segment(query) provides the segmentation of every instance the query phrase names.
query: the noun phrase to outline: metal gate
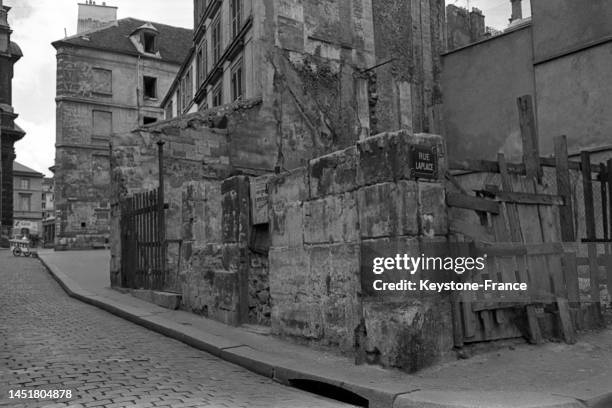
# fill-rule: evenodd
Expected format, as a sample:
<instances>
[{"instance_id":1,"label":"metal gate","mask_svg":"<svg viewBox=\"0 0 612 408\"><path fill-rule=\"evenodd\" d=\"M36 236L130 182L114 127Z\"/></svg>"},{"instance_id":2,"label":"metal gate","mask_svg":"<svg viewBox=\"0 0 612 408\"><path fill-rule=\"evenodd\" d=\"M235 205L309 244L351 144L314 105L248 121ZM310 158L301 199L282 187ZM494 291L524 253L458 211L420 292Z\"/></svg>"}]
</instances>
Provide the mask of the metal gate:
<instances>
[{"instance_id":1,"label":"metal gate","mask_svg":"<svg viewBox=\"0 0 612 408\"><path fill-rule=\"evenodd\" d=\"M121 241L121 287L137 289L163 290L167 280L167 253L168 243L166 239L165 222L165 210L169 207L164 201L164 170L163 151L164 141L160 139L157 143L158 149L158 188L144 193L137 193L120 201L121 217L120 221Z\"/></svg>"},{"instance_id":2,"label":"metal gate","mask_svg":"<svg viewBox=\"0 0 612 408\"><path fill-rule=\"evenodd\" d=\"M163 290L166 279L166 269L167 247L164 228L165 224L164 204L159 190L155 189L144 193L136 194L121 201L121 260L122 286L127 288L142 289Z\"/></svg>"}]
</instances>

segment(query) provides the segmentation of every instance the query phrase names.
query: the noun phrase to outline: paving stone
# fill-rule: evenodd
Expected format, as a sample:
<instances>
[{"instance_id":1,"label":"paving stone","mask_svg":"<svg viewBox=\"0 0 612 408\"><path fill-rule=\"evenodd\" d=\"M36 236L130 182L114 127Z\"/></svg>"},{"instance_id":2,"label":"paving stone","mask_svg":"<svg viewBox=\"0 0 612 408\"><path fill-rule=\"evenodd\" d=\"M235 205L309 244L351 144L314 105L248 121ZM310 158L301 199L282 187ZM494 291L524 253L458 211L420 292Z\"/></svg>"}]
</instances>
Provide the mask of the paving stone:
<instances>
[{"instance_id":1,"label":"paving stone","mask_svg":"<svg viewBox=\"0 0 612 408\"><path fill-rule=\"evenodd\" d=\"M256 407L328 408L349 406L297 390L286 387L208 354L124 320L91 306L68 297L36 259L12 258L8 251L0 250L0 351L0 406L36 408L49 407L143 407L162 406L175 408L182 407ZM22 389L64 389L72 391L72 397L59 400L8 400L8 391ZM28 388L29 383L40 385Z\"/></svg>"}]
</instances>

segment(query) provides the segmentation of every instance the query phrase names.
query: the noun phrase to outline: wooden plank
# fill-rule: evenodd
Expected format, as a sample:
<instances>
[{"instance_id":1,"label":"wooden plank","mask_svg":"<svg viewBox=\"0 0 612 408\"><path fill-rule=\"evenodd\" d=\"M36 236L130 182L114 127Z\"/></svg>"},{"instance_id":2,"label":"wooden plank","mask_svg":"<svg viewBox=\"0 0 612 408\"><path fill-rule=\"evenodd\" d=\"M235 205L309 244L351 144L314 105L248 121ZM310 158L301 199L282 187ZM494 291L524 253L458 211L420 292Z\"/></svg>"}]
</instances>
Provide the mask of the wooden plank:
<instances>
[{"instance_id":1,"label":"wooden plank","mask_svg":"<svg viewBox=\"0 0 612 408\"><path fill-rule=\"evenodd\" d=\"M506 298L502 303L498 300L477 300L472 303L472 310L476 312L487 310L506 309L510 308L523 307L532 303L529 296L521 297L517 296Z\"/></svg>"},{"instance_id":2,"label":"wooden plank","mask_svg":"<svg viewBox=\"0 0 612 408\"><path fill-rule=\"evenodd\" d=\"M463 326L461 302L461 292L457 291L453 291L451 294L451 306L453 330L454 347L463 347L465 334ZM450 246L450 255L453 257L461 257L470 256L470 252L469 243L465 242L452 242ZM465 281L465 277L460 275L459 280L461 281Z\"/></svg>"},{"instance_id":3,"label":"wooden plank","mask_svg":"<svg viewBox=\"0 0 612 408\"><path fill-rule=\"evenodd\" d=\"M509 226L511 240L520 244L523 240L523 235L521 229L521 223L518 210L516 204L508 203L504 203ZM525 308L529 331L528 335L530 343L538 344L542 342L542 337L534 306L528 301L521 303ZM498 158L498 163L500 171L502 189L507 192L512 192L513 188L504 155L499 153ZM514 256L514 260L516 267L516 281L530 284L526 264L526 258L524 255ZM525 295L528 297L530 292Z\"/></svg>"},{"instance_id":4,"label":"wooden plank","mask_svg":"<svg viewBox=\"0 0 612 408\"><path fill-rule=\"evenodd\" d=\"M508 222L511 240L515 242L521 242L523 241L521 232L520 221L516 205L510 204L506 204L506 214L508 218ZM498 156L498 161L500 169L500 173L502 189L507 192L513 192L513 189L509 174L508 175L507 167L504 155L500 153Z\"/></svg>"},{"instance_id":5,"label":"wooden plank","mask_svg":"<svg viewBox=\"0 0 612 408\"><path fill-rule=\"evenodd\" d=\"M519 217L523 242L532 243L543 242L543 234L540 213L537 206L523 205L516 205ZM521 178L516 181L518 191L533 193L535 192L534 184L535 180L529 180L525 178Z\"/></svg>"},{"instance_id":6,"label":"wooden plank","mask_svg":"<svg viewBox=\"0 0 612 408\"><path fill-rule=\"evenodd\" d=\"M462 159L464 160L449 160L449 171L466 172L475 172L496 173L500 172L498 164L494 161L490 160ZM525 167L523 163L508 163L508 170L510 174L526 175ZM556 159L549 157L540 157L539 159L541 167L556 167ZM570 170L581 171L582 167L582 163L575 161L568 161L568 167ZM593 173L597 173L601 170L598 165L591 165L591 169Z\"/></svg>"},{"instance_id":7,"label":"wooden plank","mask_svg":"<svg viewBox=\"0 0 612 408\"><path fill-rule=\"evenodd\" d=\"M463 159L465 160L449 160L449 169L455 171L483 172L486 173L498 173L500 172L498 163L494 161L490 160ZM525 174L525 166L521 163L508 163L508 172L516 174Z\"/></svg>"},{"instance_id":8,"label":"wooden plank","mask_svg":"<svg viewBox=\"0 0 612 408\"><path fill-rule=\"evenodd\" d=\"M550 280L552 289L552 293L557 297L568 298L568 292L567 288L565 284L564 275L562 260L562 256L558 256L556 255L549 256L547 259ZM563 252L559 253L562 254Z\"/></svg>"},{"instance_id":9,"label":"wooden plank","mask_svg":"<svg viewBox=\"0 0 612 408\"><path fill-rule=\"evenodd\" d=\"M445 174L445 178L460 192L464 194L468 195L469 193L459 182L456 177L451 174L447 171Z\"/></svg>"},{"instance_id":10,"label":"wooden plank","mask_svg":"<svg viewBox=\"0 0 612 408\"><path fill-rule=\"evenodd\" d=\"M604 240L609 238L608 222L608 214L607 207L608 209L607 200L607 173L605 163L600 164L601 169L600 176L600 191L602 215L603 236Z\"/></svg>"},{"instance_id":11,"label":"wooden plank","mask_svg":"<svg viewBox=\"0 0 612 408\"><path fill-rule=\"evenodd\" d=\"M609 299L612 299L612 249L610 244L604 244L605 250L604 264L606 269L606 285L609 296Z\"/></svg>"},{"instance_id":12,"label":"wooden plank","mask_svg":"<svg viewBox=\"0 0 612 408\"><path fill-rule=\"evenodd\" d=\"M523 162L525 165L527 179L534 179L540 182L542 177L542 169L540 165L539 144L535 119L535 115L532 97L531 95L525 95L517 98L517 103L519 114L519 120L523 149Z\"/></svg>"},{"instance_id":13,"label":"wooden plank","mask_svg":"<svg viewBox=\"0 0 612 408\"><path fill-rule=\"evenodd\" d=\"M564 135L554 138L555 148L556 178L557 184L557 194L564 198L564 205L559 209L561 232L561 237L564 242L571 242L575 241L575 235L573 207L571 198L572 196L572 191L569 170L569 166L567 146L567 137Z\"/></svg>"},{"instance_id":14,"label":"wooden plank","mask_svg":"<svg viewBox=\"0 0 612 408\"><path fill-rule=\"evenodd\" d=\"M564 279L567 290L567 297L569 301L572 306L579 306L580 298L578 278L578 271L576 259L576 254L572 252L564 253L562 260L563 267Z\"/></svg>"},{"instance_id":15,"label":"wooden plank","mask_svg":"<svg viewBox=\"0 0 612 408\"><path fill-rule=\"evenodd\" d=\"M467 221L463 219L459 219L455 217L449 218L449 230L454 233L460 233L473 240L484 241L494 241L495 237L486 227L476 223Z\"/></svg>"},{"instance_id":16,"label":"wooden plank","mask_svg":"<svg viewBox=\"0 0 612 408\"><path fill-rule=\"evenodd\" d=\"M600 308L601 310L600 301L600 291L599 287L600 283L599 276L599 265L597 259L597 244L589 243L587 246L589 262L589 271L590 289L591 301L596 306L594 306L599 317L601 319Z\"/></svg>"},{"instance_id":17,"label":"wooden plank","mask_svg":"<svg viewBox=\"0 0 612 408\"><path fill-rule=\"evenodd\" d=\"M450 193L446 197L447 205L454 207L461 208L479 211L489 212L495 214L499 214L499 204L493 201L477 197L462 194Z\"/></svg>"},{"instance_id":18,"label":"wooden plank","mask_svg":"<svg viewBox=\"0 0 612 408\"><path fill-rule=\"evenodd\" d=\"M546 167L557 167L556 161L556 157L540 157L540 162L541 166ZM582 171L582 166L581 162L575 161L568 161L568 168L571 170ZM592 173L596 173L600 171L599 165L591 165Z\"/></svg>"},{"instance_id":19,"label":"wooden plank","mask_svg":"<svg viewBox=\"0 0 612 408\"><path fill-rule=\"evenodd\" d=\"M612 236L612 159L608 159L606 167L607 167L606 178L607 190L609 195L608 204L608 220L610 223L610 227L608 231L610 236L606 237L609 238Z\"/></svg>"},{"instance_id":20,"label":"wooden plank","mask_svg":"<svg viewBox=\"0 0 612 408\"><path fill-rule=\"evenodd\" d=\"M586 151L581 152L583 190L587 239L591 240L596 239L595 214L594 205L590 159L590 153ZM587 247L588 251L589 265L590 293L596 317L599 321L602 318L601 311L599 287L599 267L597 257L597 244L589 243Z\"/></svg>"},{"instance_id":21,"label":"wooden plank","mask_svg":"<svg viewBox=\"0 0 612 408\"><path fill-rule=\"evenodd\" d=\"M500 214L496 215L491 215L490 219L494 235L494 239L487 241L506 242L510 240L508 228L506 222L507 217L505 211L505 204L502 203L500 209ZM495 192L499 191L499 187L494 185L490 185L485 187L485 191L481 193L489 195L488 191L491 191ZM482 241L486 241L488 240L479 240Z\"/></svg>"},{"instance_id":22,"label":"wooden plank","mask_svg":"<svg viewBox=\"0 0 612 408\"><path fill-rule=\"evenodd\" d=\"M561 329L565 342L569 344L576 344L576 333L572 322L569 304L567 299L561 297L557 297L557 304L559 315L559 320Z\"/></svg>"},{"instance_id":23,"label":"wooden plank","mask_svg":"<svg viewBox=\"0 0 612 408\"><path fill-rule=\"evenodd\" d=\"M588 266L592 263L589 257L577 257L577 265L580 266ZM600 267L604 267L608 264L609 260L608 261L607 255L598 255L597 258L597 263Z\"/></svg>"},{"instance_id":24,"label":"wooden plank","mask_svg":"<svg viewBox=\"0 0 612 408\"><path fill-rule=\"evenodd\" d=\"M519 204L530 205L539 205L562 206L565 202L562 196L556 195L542 194L518 192L492 191L489 189L484 189L488 193L494 194L495 198L495 201L502 202Z\"/></svg>"},{"instance_id":25,"label":"wooden plank","mask_svg":"<svg viewBox=\"0 0 612 408\"><path fill-rule=\"evenodd\" d=\"M590 169L590 153L586 151L581 151L581 158L583 166L582 174L584 203L585 211L585 219L587 235L587 239L595 239L596 237L595 219L594 208L593 192L591 176L591 172L584 169Z\"/></svg>"},{"instance_id":26,"label":"wooden plank","mask_svg":"<svg viewBox=\"0 0 612 408\"><path fill-rule=\"evenodd\" d=\"M607 187L608 197L608 209L608 220L610 224L608 231L608 238L612 238L612 159L608 159L606 166L606 175L605 182ZM612 257L609 256L612 254L612 244L605 244L605 251L607 256L606 269L606 282L609 295L612 300ZM606 211L605 207L602 211Z\"/></svg>"},{"instance_id":27,"label":"wooden plank","mask_svg":"<svg viewBox=\"0 0 612 408\"><path fill-rule=\"evenodd\" d=\"M560 242L537 243L529 243L529 244L510 242L495 243L483 242L474 242L474 253L478 256L482 256L486 254L490 256L519 256L530 255L534 256L555 255L562 254L564 251L563 246Z\"/></svg>"}]
</instances>

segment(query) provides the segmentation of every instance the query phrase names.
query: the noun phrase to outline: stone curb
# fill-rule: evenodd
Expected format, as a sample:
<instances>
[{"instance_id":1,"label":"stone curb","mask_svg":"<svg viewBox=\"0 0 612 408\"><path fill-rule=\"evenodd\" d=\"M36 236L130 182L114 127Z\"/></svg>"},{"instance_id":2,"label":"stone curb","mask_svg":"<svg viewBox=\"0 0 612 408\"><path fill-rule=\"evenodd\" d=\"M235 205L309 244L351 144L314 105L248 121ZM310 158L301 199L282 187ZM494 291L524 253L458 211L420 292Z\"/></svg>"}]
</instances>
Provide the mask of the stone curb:
<instances>
[{"instance_id":1,"label":"stone curb","mask_svg":"<svg viewBox=\"0 0 612 408\"><path fill-rule=\"evenodd\" d=\"M505 392L453 391L410 389L410 385L406 385L406 392L395 392L388 389L366 386L361 384L345 382L331 377L322 376L283 362L268 353L253 349L247 345L234 343L230 340L215 336L205 340L186 333L189 329L173 328L171 322L154 321L152 313L141 313L138 309L122 305L113 305L102 298L83 289L64 273L49 266L44 259L39 257L42 264L68 295L76 299L111 313L124 319L208 353L260 375L267 377L288 386L292 386L291 381L296 379L318 381L351 391L368 399L370 408L586 408L612 408L612 392L585 400L539 393ZM499 401L503 395L503 401L513 401L509 403Z\"/></svg>"}]
</instances>

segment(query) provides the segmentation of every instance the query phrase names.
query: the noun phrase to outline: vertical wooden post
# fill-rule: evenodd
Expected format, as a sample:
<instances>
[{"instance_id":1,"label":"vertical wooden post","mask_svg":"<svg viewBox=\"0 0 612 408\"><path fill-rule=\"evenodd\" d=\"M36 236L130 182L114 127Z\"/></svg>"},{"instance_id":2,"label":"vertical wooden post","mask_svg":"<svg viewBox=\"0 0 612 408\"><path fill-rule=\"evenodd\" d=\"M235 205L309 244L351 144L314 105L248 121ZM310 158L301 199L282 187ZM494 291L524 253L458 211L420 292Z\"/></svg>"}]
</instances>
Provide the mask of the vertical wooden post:
<instances>
[{"instance_id":1,"label":"vertical wooden post","mask_svg":"<svg viewBox=\"0 0 612 408\"><path fill-rule=\"evenodd\" d=\"M587 239L592 241L596 239L596 232L592 181L592 177L590 157L590 153L586 151L581 151L581 167L583 183L583 190L585 213L586 233ZM597 258L597 245L593 242L588 242L588 252L590 275L590 285L591 299L596 314L596 318L600 320L601 316L599 285L599 266Z\"/></svg>"},{"instance_id":2,"label":"vertical wooden post","mask_svg":"<svg viewBox=\"0 0 612 408\"><path fill-rule=\"evenodd\" d=\"M520 220L517 205L512 203L506 203L506 208L508 217L511 240L514 242L523 242L523 238L521 230ZM542 336L534 305L526 304L525 308L529 330L529 341L533 344L538 344L542 342ZM502 189L507 192L512 192L513 188L504 155L500 153L498 156L498 162L500 173ZM522 283L528 283L527 266L527 261L526 257L519 256L515 258L518 274Z\"/></svg>"},{"instance_id":3,"label":"vertical wooden post","mask_svg":"<svg viewBox=\"0 0 612 408\"><path fill-rule=\"evenodd\" d=\"M607 200L607 171L605 163L600 163L600 172L599 176L600 186L602 216L603 232L603 239L609 239L608 218L608 214L607 207L608 209Z\"/></svg>"},{"instance_id":4,"label":"vertical wooden post","mask_svg":"<svg viewBox=\"0 0 612 408\"><path fill-rule=\"evenodd\" d=\"M163 151L164 141L161 140L157 142L158 148L158 178L159 178L157 210L158 210L158 238L161 248L161 255L160 259L161 263L160 268L160 273L162 277L162 280L165 280L166 258L165 224L164 203L165 200L164 195L164 170Z\"/></svg>"},{"instance_id":5,"label":"vertical wooden post","mask_svg":"<svg viewBox=\"0 0 612 408\"><path fill-rule=\"evenodd\" d=\"M608 196L608 208L601 209L603 211L608 211L608 220L610 224L608 231L608 239L612 238L612 159L608 159L606 167L606 177L605 181L607 188ZM606 272L607 288L611 300L612 298L612 243L605 243L606 251Z\"/></svg>"},{"instance_id":6,"label":"vertical wooden post","mask_svg":"<svg viewBox=\"0 0 612 408\"><path fill-rule=\"evenodd\" d=\"M517 98L517 103L519 114L519 121L523 147L523 159L526 169L527 178L531 180L536 180L540 184L542 176L542 167L540 166L539 145L533 100L531 95L525 95Z\"/></svg>"},{"instance_id":7,"label":"vertical wooden post","mask_svg":"<svg viewBox=\"0 0 612 408\"><path fill-rule=\"evenodd\" d=\"M567 139L565 135L555 137L554 143L555 147L556 177L557 183L557 194L564 198L564 205L559 208L562 239L565 242L572 242L576 239L575 234L571 187L568 156L567 145Z\"/></svg>"}]
</instances>

